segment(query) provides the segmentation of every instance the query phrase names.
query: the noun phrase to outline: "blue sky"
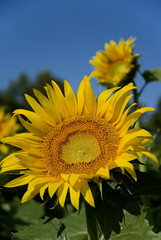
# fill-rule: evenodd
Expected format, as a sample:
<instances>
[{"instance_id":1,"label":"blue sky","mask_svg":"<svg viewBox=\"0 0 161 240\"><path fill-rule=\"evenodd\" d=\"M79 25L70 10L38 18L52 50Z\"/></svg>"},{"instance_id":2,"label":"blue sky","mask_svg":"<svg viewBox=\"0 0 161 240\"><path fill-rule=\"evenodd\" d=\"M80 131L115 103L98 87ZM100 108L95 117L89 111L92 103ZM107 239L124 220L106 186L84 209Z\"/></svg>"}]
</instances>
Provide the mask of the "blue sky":
<instances>
[{"instance_id":1,"label":"blue sky","mask_svg":"<svg viewBox=\"0 0 161 240\"><path fill-rule=\"evenodd\" d=\"M104 44L112 39L117 42L122 38L127 39L132 36L137 38L136 42L135 51L142 55L139 61L142 65L141 70L150 69L156 67L161 67L161 0L155 0L93 0L13 0L0 0L0 53L1 57L0 70L0 89L5 89L11 79L16 79L20 73L25 72L33 79L37 72L48 69L50 69L54 75L68 81L76 92L80 82L84 75L89 75L93 68L88 62L95 54L97 50L104 49ZM149 84L140 100L149 106L155 107L158 99L161 94L161 82L155 82ZM92 83L95 93L99 90L96 79ZM137 81L139 87L144 83L138 76Z\"/></svg>"}]
</instances>

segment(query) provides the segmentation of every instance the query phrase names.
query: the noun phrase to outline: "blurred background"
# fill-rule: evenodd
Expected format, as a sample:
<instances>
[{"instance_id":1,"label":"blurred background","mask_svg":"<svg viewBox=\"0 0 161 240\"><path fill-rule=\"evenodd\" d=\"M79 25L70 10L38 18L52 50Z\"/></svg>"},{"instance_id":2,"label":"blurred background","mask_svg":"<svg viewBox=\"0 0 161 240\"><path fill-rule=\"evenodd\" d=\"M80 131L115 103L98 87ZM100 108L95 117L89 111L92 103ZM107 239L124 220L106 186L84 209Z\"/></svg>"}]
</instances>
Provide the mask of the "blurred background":
<instances>
[{"instance_id":1,"label":"blurred background","mask_svg":"<svg viewBox=\"0 0 161 240\"><path fill-rule=\"evenodd\" d=\"M53 79L58 80L62 80L66 79L71 85L75 92L76 92L80 82L84 75L89 75L93 69L89 62L98 50L104 49L104 44L112 40L118 42L122 37L126 40L131 36L136 37L135 53L140 53L139 63L142 65L141 70L151 69L155 67L161 67L161 30L160 26L161 20L161 0L137 0L133 1L125 0L84 0L80 1L70 0L67 1L63 0L0 0L0 34L1 38L0 51L1 58L0 69L0 94L3 99L2 104L8 97L13 104L13 93L16 97L17 102L21 102L25 91L29 88L37 86ZM151 82L142 95L141 100L144 104L155 108L161 93L161 82ZM92 86L97 96L99 87L96 80L92 79ZM142 87L143 81L138 75L136 84Z\"/></svg>"}]
</instances>

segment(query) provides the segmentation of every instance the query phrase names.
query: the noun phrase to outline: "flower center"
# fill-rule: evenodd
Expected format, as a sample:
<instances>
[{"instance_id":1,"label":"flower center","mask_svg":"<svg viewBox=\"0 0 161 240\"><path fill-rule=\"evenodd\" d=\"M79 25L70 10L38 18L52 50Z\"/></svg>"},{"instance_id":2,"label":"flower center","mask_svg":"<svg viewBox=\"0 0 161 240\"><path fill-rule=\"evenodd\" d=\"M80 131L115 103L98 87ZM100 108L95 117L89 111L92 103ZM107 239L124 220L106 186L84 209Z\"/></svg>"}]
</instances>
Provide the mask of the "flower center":
<instances>
[{"instance_id":1,"label":"flower center","mask_svg":"<svg viewBox=\"0 0 161 240\"><path fill-rule=\"evenodd\" d=\"M78 117L68 120L66 120L60 123L55 127L51 129L49 133L47 134L42 146L42 161L46 163L46 167L51 175L57 176L62 173L66 173L67 174L71 173L82 174L93 174L97 172L101 167L105 167L111 159L115 159L117 155L117 151L119 142L119 138L118 133L115 128L110 122L106 122L105 119L97 118L92 118L85 116Z\"/></svg>"},{"instance_id":2,"label":"flower center","mask_svg":"<svg viewBox=\"0 0 161 240\"><path fill-rule=\"evenodd\" d=\"M75 163L80 163L83 161L87 163L88 163L95 159L99 156L101 152L99 144L96 137L92 134L83 132L75 132L73 135L69 135L66 142L62 144L62 159L64 159L67 163L72 164L72 163L77 164Z\"/></svg>"},{"instance_id":3,"label":"flower center","mask_svg":"<svg viewBox=\"0 0 161 240\"><path fill-rule=\"evenodd\" d=\"M117 75L126 73L127 67L127 63L124 61L117 61L119 62L114 62L116 63L112 64L110 71L111 78L112 77L113 77Z\"/></svg>"}]
</instances>

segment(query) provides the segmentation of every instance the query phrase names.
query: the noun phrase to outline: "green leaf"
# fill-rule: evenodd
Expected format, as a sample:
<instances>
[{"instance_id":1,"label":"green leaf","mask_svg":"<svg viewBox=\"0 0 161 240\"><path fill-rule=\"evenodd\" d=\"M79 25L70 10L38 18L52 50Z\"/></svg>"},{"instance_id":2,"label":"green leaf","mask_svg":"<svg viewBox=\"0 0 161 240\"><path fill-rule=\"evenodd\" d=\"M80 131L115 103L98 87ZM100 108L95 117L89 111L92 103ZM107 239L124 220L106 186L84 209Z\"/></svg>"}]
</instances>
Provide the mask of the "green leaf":
<instances>
[{"instance_id":1,"label":"green leaf","mask_svg":"<svg viewBox=\"0 0 161 240\"><path fill-rule=\"evenodd\" d=\"M44 220L40 219L39 222L33 225L28 226L30 227L26 227L22 230L21 230L17 233L12 233L12 240L69 240L69 239L66 232L64 224L61 223L58 219L54 219L50 221L47 221L50 219L46 218Z\"/></svg>"},{"instance_id":2,"label":"green leaf","mask_svg":"<svg viewBox=\"0 0 161 240\"><path fill-rule=\"evenodd\" d=\"M109 239L111 232L114 231L117 233L121 232L120 231L120 222L122 221L124 213L123 214L124 197L122 193L121 189L116 189L115 186L111 185L105 181L102 183L103 191L103 200L102 200L100 195L98 194L95 198L95 208L91 207L90 205L86 203L85 205L86 209L87 223L87 227L89 235L91 240L105 239L105 240Z\"/></svg>"},{"instance_id":3,"label":"green leaf","mask_svg":"<svg viewBox=\"0 0 161 240\"><path fill-rule=\"evenodd\" d=\"M155 68L151 70L147 70L142 73L144 74L142 74L147 83L149 82L156 81L161 81L161 68Z\"/></svg>"},{"instance_id":4,"label":"green leaf","mask_svg":"<svg viewBox=\"0 0 161 240\"><path fill-rule=\"evenodd\" d=\"M134 216L126 212L124 221L121 225L121 229L122 229L120 234L116 235L117 234L113 232L109 240L160 240L161 238L161 233L157 234L156 234L151 230L152 228L153 227L149 226L148 222L145 218L146 214L142 211L140 216Z\"/></svg>"},{"instance_id":5,"label":"green leaf","mask_svg":"<svg viewBox=\"0 0 161 240\"><path fill-rule=\"evenodd\" d=\"M42 216L43 216L44 212L44 206L41 206L40 203L39 203L32 199L32 200L29 201L20 205L20 199L19 202L19 206L17 212L14 216L14 219L20 220L26 224L33 224L37 223ZM22 226L17 224L17 225L18 230L21 226L22 229Z\"/></svg>"},{"instance_id":6,"label":"green leaf","mask_svg":"<svg viewBox=\"0 0 161 240\"><path fill-rule=\"evenodd\" d=\"M121 206L114 204L116 203L112 203L105 201L104 201L101 200L97 203L96 208L92 208L92 207L88 205L86 206L87 212L87 222L90 235L91 236L91 240L104 239L106 240L109 239L111 232L114 231L117 233L121 232L120 231L120 222L122 221L123 215L123 210Z\"/></svg>"},{"instance_id":7,"label":"green leaf","mask_svg":"<svg viewBox=\"0 0 161 240\"><path fill-rule=\"evenodd\" d=\"M113 204L102 201L99 206L96 210L97 210L97 219L100 226L102 232L102 236L104 236L104 239L108 239L110 235L112 230L119 234L120 230L120 222L122 221L123 215L123 208L118 205Z\"/></svg>"},{"instance_id":8,"label":"green leaf","mask_svg":"<svg viewBox=\"0 0 161 240\"><path fill-rule=\"evenodd\" d=\"M133 195L138 196L150 194L156 194L156 195L160 194L161 190L161 174L150 171L146 172L142 172L136 171L137 175L137 182L133 184L131 184L129 180L129 182L126 182L126 184L130 190L132 193L133 191Z\"/></svg>"},{"instance_id":9,"label":"green leaf","mask_svg":"<svg viewBox=\"0 0 161 240\"><path fill-rule=\"evenodd\" d=\"M86 220L85 209L83 205L80 212L81 213L76 212L72 214L67 216L66 218L62 219L62 221L66 227L67 232L70 240L88 240L87 233L87 227Z\"/></svg>"}]
</instances>

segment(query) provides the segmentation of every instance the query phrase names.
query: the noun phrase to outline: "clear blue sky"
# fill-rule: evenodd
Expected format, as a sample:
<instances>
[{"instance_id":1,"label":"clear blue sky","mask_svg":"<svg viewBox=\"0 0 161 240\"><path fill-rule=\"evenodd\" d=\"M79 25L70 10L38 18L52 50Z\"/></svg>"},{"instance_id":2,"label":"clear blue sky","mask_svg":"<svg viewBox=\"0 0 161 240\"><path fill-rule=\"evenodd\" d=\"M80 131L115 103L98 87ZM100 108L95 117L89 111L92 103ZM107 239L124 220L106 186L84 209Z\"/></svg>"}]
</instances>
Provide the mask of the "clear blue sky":
<instances>
[{"instance_id":1,"label":"clear blue sky","mask_svg":"<svg viewBox=\"0 0 161 240\"><path fill-rule=\"evenodd\" d=\"M97 50L104 49L104 44L112 39L118 42L121 37L127 40L130 36L137 37L135 51L141 54L140 63L143 64L141 69L143 70L161 66L161 0L155 0L81 0L0 0L0 89L5 89L11 79L16 79L20 73L25 72L33 79L37 72L42 70L51 69L52 73L59 77L68 81L73 86L75 93L81 80L85 74L89 75L93 68L89 63L89 61L95 54ZM161 82L150 83L146 89L142 97L142 101L147 105L155 107L158 99L161 94ZM99 87L95 79L93 86L95 93ZM141 81L138 77L137 83Z\"/></svg>"}]
</instances>

